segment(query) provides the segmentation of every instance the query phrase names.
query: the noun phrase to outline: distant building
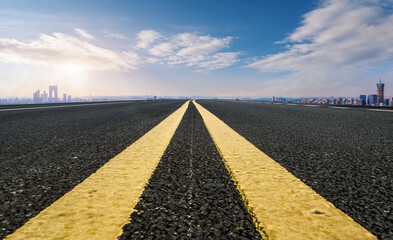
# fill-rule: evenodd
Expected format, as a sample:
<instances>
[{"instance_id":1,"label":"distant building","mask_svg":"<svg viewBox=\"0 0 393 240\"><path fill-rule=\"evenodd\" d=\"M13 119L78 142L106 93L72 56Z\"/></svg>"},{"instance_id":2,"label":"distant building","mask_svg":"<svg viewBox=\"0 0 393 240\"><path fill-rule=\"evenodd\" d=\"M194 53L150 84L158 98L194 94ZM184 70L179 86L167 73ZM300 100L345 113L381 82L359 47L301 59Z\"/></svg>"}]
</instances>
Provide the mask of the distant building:
<instances>
[{"instance_id":1,"label":"distant building","mask_svg":"<svg viewBox=\"0 0 393 240\"><path fill-rule=\"evenodd\" d=\"M72 102L71 99L72 101L71 95L67 95L65 92L62 96L62 99L60 96L59 98L58 87L57 85L50 85L49 88L49 93L45 92L44 90L41 94L40 90L38 90L33 93L33 99L29 99L25 100L25 99L20 100L16 99L11 101L4 101L3 105L4 104L13 103L46 103L65 102Z\"/></svg>"},{"instance_id":2,"label":"distant building","mask_svg":"<svg viewBox=\"0 0 393 240\"><path fill-rule=\"evenodd\" d=\"M367 99L366 95L360 95L359 98L360 104L358 105L364 105L362 106L366 105L366 99Z\"/></svg>"},{"instance_id":3,"label":"distant building","mask_svg":"<svg viewBox=\"0 0 393 240\"><path fill-rule=\"evenodd\" d=\"M377 94L370 94L372 95L368 95L367 101L367 105L376 105L377 103L377 98L378 98Z\"/></svg>"},{"instance_id":4,"label":"distant building","mask_svg":"<svg viewBox=\"0 0 393 240\"><path fill-rule=\"evenodd\" d=\"M38 91L34 92L33 97L33 102L36 103L41 103L42 101L41 97L40 90L36 90Z\"/></svg>"},{"instance_id":5,"label":"distant building","mask_svg":"<svg viewBox=\"0 0 393 240\"><path fill-rule=\"evenodd\" d=\"M381 77L379 80L379 83L377 83L377 104L379 105L384 103L384 83L381 82Z\"/></svg>"},{"instance_id":6,"label":"distant building","mask_svg":"<svg viewBox=\"0 0 393 240\"><path fill-rule=\"evenodd\" d=\"M57 85L53 85L51 86L50 84L49 89L49 101L52 102L57 102L58 100L58 89Z\"/></svg>"},{"instance_id":7,"label":"distant building","mask_svg":"<svg viewBox=\"0 0 393 240\"><path fill-rule=\"evenodd\" d=\"M48 103L48 92L47 94L45 90L41 95L42 102L46 103L47 101Z\"/></svg>"}]
</instances>

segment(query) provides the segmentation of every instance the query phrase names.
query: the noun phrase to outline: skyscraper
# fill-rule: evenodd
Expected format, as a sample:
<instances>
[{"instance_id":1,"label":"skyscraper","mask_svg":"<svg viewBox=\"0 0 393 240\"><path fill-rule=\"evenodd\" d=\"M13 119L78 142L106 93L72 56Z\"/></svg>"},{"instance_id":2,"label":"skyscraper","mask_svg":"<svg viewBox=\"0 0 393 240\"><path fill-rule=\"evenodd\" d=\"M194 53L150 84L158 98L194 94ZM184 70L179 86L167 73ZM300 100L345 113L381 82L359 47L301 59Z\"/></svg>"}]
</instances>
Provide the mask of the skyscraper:
<instances>
[{"instance_id":1,"label":"skyscraper","mask_svg":"<svg viewBox=\"0 0 393 240\"><path fill-rule=\"evenodd\" d=\"M41 99L42 97L42 102L46 103L47 101L48 103L48 92L47 94L45 90L41 95L42 96Z\"/></svg>"},{"instance_id":2,"label":"skyscraper","mask_svg":"<svg viewBox=\"0 0 393 240\"><path fill-rule=\"evenodd\" d=\"M36 90L38 91L34 92L33 97L33 102L36 103L40 103L42 99L41 100L40 90Z\"/></svg>"},{"instance_id":3,"label":"skyscraper","mask_svg":"<svg viewBox=\"0 0 393 240\"><path fill-rule=\"evenodd\" d=\"M367 105L373 105L377 104L377 96L378 98L377 94L370 94L372 95L368 95L367 101Z\"/></svg>"},{"instance_id":4,"label":"skyscraper","mask_svg":"<svg viewBox=\"0 0 393 240\"><path fill-rule=\"evenodd\" d=\"M379 83L377 83L377 104L379 105L384 102L384 83L381 82L381 78L379 78Z\"/></svg>"},{"instance_id":5,"label":"skyscraper","mask_svg":"<svg viewBox=\"0 0 393 240\"><path fill-rule=\"evenodd\" d=\"M367 99L366 95L360 95L359 97L359 101L361 101L361 104L359 105L364 105L362 106L366 105L366 99Z\"/></svg>"},{"instance_id":6,"label":"skyscraper","mask_svg":"<svg viewBox=\"0 0 393 240\"><path fill-rule=\"evenodd\" d=\"M58 100L58 89L57 85L56 85L51 86L50 84L49 89L49 101L52 102L57 102Z\"/></svg>"}]
</instances>

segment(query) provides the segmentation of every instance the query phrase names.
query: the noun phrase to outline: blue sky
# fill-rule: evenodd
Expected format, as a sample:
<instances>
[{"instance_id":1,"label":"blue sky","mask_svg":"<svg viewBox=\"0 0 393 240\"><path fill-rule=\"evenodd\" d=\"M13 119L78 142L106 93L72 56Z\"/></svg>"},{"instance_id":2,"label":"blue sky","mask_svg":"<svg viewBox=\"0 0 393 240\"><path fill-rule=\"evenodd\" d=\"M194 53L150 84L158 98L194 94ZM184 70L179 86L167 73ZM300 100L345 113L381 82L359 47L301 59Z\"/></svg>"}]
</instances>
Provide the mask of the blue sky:
<instances>
[{"instance_id":1,"label":"blue sky","mask_svg":"<svg viewBox=\"0 0 393 240\"><path fill-rule=\"evenodd\" d=\"M389 87L393 82L393 17L391 0L337 0L307 1L303 0L253 1L71 1L28 1L2 0L0 6L0 96L29 96L37 89L45 90L49 84L58 84L60 91L75 95L160 95L251 96L356 96L362 93L374 93L376 80L381 76L386 85L386 95L393 95Z\"/></svg>"}]
</instances>

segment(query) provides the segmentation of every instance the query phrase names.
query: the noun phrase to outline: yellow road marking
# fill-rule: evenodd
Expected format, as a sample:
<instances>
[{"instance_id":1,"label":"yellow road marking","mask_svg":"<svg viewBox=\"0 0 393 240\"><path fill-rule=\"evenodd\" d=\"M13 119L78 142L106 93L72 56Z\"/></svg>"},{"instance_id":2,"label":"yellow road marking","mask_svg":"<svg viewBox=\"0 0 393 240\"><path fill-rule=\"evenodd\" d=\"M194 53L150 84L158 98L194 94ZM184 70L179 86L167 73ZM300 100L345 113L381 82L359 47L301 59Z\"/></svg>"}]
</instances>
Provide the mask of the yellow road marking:
<instances>
[{"instance_id":1,"label":"yellow road marking","mask_svg":"<svg viewBox=\"0 0 393 240\"><path fill-rule=\"evenodd\" d=\"M129 217L138 201L147 182L162 156L181 120L190 102L186 103L155 127L118 155L109 161L92 175L24 225L12 234L6 237L6 239L109 239L116 239L122 232L122 227L129 221Z\"/></svg>"},{"instance_id":2,"label":"yellow road marking","mask_svg":"<svg viewBox=\"0 0 393 240\"><path fill-rule=\"evenodd\" d=\"M261 224L269 239L291 240L302 239L377 239L377 238L318 194L257 148L215 116L194 101L195 105L202 116L206 126L216 145L223 159L246 198L246 205L252 208L252 211Z\"/></svg>"}]
</instances>

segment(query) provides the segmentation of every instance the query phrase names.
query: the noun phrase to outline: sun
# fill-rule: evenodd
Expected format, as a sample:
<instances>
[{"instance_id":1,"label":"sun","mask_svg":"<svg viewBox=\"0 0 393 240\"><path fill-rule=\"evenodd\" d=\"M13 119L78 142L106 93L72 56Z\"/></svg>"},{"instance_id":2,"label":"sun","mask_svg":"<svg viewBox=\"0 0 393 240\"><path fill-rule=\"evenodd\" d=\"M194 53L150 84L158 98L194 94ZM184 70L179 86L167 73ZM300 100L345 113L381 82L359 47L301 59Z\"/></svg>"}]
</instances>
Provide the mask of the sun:
<instances>
[{"instance_id":1,"label":"sun","mask_svg":"<svg viewBox=\"0 0 393 240\"><path fill-rule=\"evenodd\" d=\"M81 88L85 87L86 82L89 78L89 74L85 65L74 63L65 63L60 66L58 66L57 70L58 76L60 81L69 86L72 88Z\"/></svg>"},{"instance_id":2,"label":"sun","mask_svg":"<svg viewBox=\"0 0 393 240\"><path fill-rule=\"evenodd\" d=\"M74 64L70 63L72 64L66 64L60 67L63 72L70 75L77 75L83 73L85 70L84 66L78 64Z\"/></svg>"}]
</instances>

